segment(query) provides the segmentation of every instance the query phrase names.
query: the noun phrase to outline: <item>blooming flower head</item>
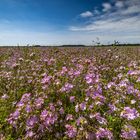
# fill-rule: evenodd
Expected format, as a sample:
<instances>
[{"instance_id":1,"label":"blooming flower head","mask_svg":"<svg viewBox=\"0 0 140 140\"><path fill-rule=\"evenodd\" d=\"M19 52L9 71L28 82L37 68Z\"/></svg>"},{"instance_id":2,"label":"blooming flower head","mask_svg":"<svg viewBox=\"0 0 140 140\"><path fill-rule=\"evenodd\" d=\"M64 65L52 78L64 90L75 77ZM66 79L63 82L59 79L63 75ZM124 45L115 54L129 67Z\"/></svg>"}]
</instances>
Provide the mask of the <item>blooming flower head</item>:
<instances>
[{"instance_id":1,"label":"blooming flower head","mask_svg":"<svg viewBox=\"0 0 140 140\"><path fill-rule=\"evenodd\" d=\"M130 107L124 107L124 110L121 112L120 116L129 120L133 120L137 118L138 116L139 118L139 113L138 112L135 108L131 109Z\"/></svg>"},{"instance_id":2,"label":"blooming flower head","mask_svg":"<svg viewBox=\"0 0 140 140\"><path fill-rule=\"evenodd\" d=\"M66 118L67 122L69 120L73 120L73 115L71 114L67 114Z\"/></svg>"},{"instance_id":3,"label":"blooming flower head","mask_svg":"<svg viewBox=\"0 0 140 140\"><path fill-rule=\"evenodd\" d=\"M110 104L108 105L110 109L109 112L111 113L117 110L117 108L114 104Z\"/></svg>"},{"instance_id":4,"label":"blooming flower head","mask_svg":"<svg viewBox=\"0 0 140 140\"><path fill-rule=\"evenodd\" d=\"M31 116L27 119L26 126L27 124L27 128L33 128L35 125L36 124L38 123L38 119L37 116L33 115L35 116Z\"/></svg>"},{"instance_id":5,"label":"blooming flower head","mask_svg":"<svg viewBox=\"0 0 140 140\"><path fill-rule=\"evenodd\" d=\"M10 116L7 120L9 124L10 124L14 127L16 127L16 119L17 121L20 115L20 113L17 109L15 112L10 114Z\"/></svg>"},{"instance_id":6,"label":"blooming flower head","mask_svg":"<svg viewBox=\"0 0 140 140\"><path fill-rule=\"evenodd\" d=\"M21 99L20 102L26 103L30 100L31 94L32 93L27 93L23 94Z\"/></svg>"},{"instance_id":7,"label":"blooming flower head","mask_svg":"<svg viewBox=\"0 0 140 140\"><path fill-rule=\"evenodd\" d=\"M86 103L84 102L82 102L79 106L82 111L86 110Z\"/></svg>"},{"instance_id":8,"label":"blooming flower head","mask_svg":"<svg viewBox=\"0 0 140 140\"><path fill-rule=\"evenodd\" d=\"M78 103L75 107L75 111L78 112L79 112L79 107Z\"/></svg>"},{"instance_id":9,"label":"blooming flower head","mask_svg":"<svg viewBox=\"0 0 140 140\"><path fill-rule=\"evenodd\" d=\"M26 138L30 138L34 136L36 134L32 131L27 131L25 139Z\"/></svg>"},{"instance_id":10,"label":"blooming flower head","mask_svg":"<svg viewBox=\"0 0 140 140\"><path fill-rule=\"evenodd\" d=\"M31 105L27 105L25 109L27 113L30 113L32 110Z\"/></svg>"},{"instance_id":11,"label":"blooming flower head","mask_svg":"<svg viewBox=\"0 0 140 140\"><path fill-rule=\"evenodd\" d=\"M136 130L133 126L129 125L125 125L121 132L121 137L127 139L131 139L132 140L137 138L137 134Z\"/></svg>"},{"instance_id":12,"label":"blooming flower head","mask_svg":"<svg viewBox=\"0 0 140 140\"><path fill-rule=\"evenodd\" d=\"M44 84L48 83L49 85L51 78L52 80L52 76L46 76L42 79L41 83Z\"/></svg>"},{"instance_id":13,"label":"blooming flower head","mask_svg":"<svg viewBox=\"0 0 140 140\"><path fill-rule=\"evenodd\" d=\"M64 110L62 106L59 111L60 114L64 114Z\"/></svg>"},{"instance_id":14,"label":"blooming flower head","mask_svg":"<svg viewBox=\"0 0 140 140\"><path fill-rule=\"evenodd\" d=\"M43 123L46 127L47 128L51 125L52 125L56 122L58 117L57 116L57 115L49 111L48 112L45 108L45 110L43 110L40 116L40 117L43 122Z\"/></svg>"},{"instance_id":15,"label":"blooming flower head","mask_svg":"<svg viewBox=\"0 0 140 140\"><path fill-rule=\"evenodd\" d=\"M35 99L35 107L38 109L40 109L44 103L44 99L42 97L38 97L40 98Z\"/></svg>"},{"instance_id":16,"label":"blooming flower head","mask_svg":"<svg viewBox=\"0 0 140 140\"><path fill-rule=\"evenodd\" d=\"M80 117L76 120L77 125L79 126L80 125L87 124L87 122L86 118L85 118L82 116Z\"/></svg>"},{"instance_id":17,"label":"blooming flower head","mask_svg":"<svg viewBox=\"0 0 140 140\"><path fill-rule=\"evenodd\" d=\"M113 136L111 132L107 129L103 128L99 128L99 129L96 133L96 139L99 140L103 138L108 138L110 140L114 139L113 138Z\"/></svg>"},{"instance_id":18,"label":"blooming flower head","mask_svg":"<svg viewBox=\"0 0 140 140\"><path fill-rule=\"evenodd\" d=\"M75 96L70 96L70 101L72 104L75 100Z\"/></svg>"},{"instance_id":19,"label":"blooming flower head","mask_svg":"<svg viewBox=\"0 0 140 140\"><path fill-rule=\"evenodd\" d=\"M70 125L66 124L68 125L65 125L65 126L67 130L65 133L69 138L74 138L76 136L77 132L77 130L74 126Z\"/></svg>"},{"instance_id":20,"label":"blooming flower head","mask_svg":"<svg viewBox=\"0 0 140 140\"><path fill-rule=\"evenodd\" d=\"M4 99L8 99L10 97L6 94L5 94L0 98Z\"/></svg>"},{"instance_id":21,"label":"blooming flower head","mask_svg":"<svg viewBox=\"0 0 140 140\"><path fill-rule=\"evenodd\" d=\"M69 92L74 86L72 84L68 83L67 83L59 90L62 92Z\"/></svg>"},{"instance_id":22,"label":"blooming flower head","mask_svg":"<svg viewBox=\"0 0 140 140\"><path fill-rule=\"evenodd\" d=\"M105 124L107 124L107 120L105 118L101 117L100 113L96 113L95 116L96 120L101 124L107 125Z\"/></svg>"}]
</instances>

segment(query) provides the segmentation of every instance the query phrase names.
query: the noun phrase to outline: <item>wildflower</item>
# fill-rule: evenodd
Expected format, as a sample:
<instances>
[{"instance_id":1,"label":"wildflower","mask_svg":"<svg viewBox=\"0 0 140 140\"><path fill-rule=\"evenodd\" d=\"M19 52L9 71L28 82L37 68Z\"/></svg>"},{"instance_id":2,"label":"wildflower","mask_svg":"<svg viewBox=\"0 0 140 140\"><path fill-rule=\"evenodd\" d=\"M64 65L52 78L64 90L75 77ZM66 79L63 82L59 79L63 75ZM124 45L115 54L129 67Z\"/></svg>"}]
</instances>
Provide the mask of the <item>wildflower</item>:
<instances>
[{"instance_id":1,"label":"wildflower","mask_svg":"<svg viewBox=\"0 0 140 140\"><path fill-rule=\"evenodd\" d=\"M10 97L6 94L5 94L0 98L4 99L4 100L9 98Z\"/></svg>"},{"instance_id":2,"label":"wildflower","mask_svg":"<svg viewBox=\"0 0 140 140\"><path fill-rule=\"evenodd\" d=\"M51 78L52 80L52 76L46 76L42 79L41 83L44 84L48 83L49 85Z\"/></svg>"},{"instance_id":3,"label":"wildflower","mask_svg":"<svg viewBox=\"0 0 140 140\"><path fill-rule=\"evenodd\" d=\"M42 111L40 117L46 127L48 128L48 127L56 122L58 117L57 116L57 115L53 113L48 111L46 109Z\"/></svg>"},{"instance_id":4,"label":"wildflower","mask_svg":"<svg viewBox=\"0 0 140 140\"><path fill-rule=\"evenodd\" d=\"M21 100L19 101L25 103L29 101L31 96L31 93L26 93L24 95L23 93Z\"/></svg>"},{"instance_id":5,"label":"wildflower","mask_svg":"<svg viewBox=\"0 0 140 140\"><path fill-rule=\"evenodd\" d=\"M121 137L127 139L131 139L132 140L137 138L137 134L136 130L133 126L129 125L125 125L121 132Z\"/></svg>"},{"instance_id":6,"label":"wildflower","mask_svg":"<svg viewBox=\"0 0 140 140\"><path fill-rule=\"evenodd\" d=\"M80 117L76 120L77 125L79 126L80 125L87 124L87 122L86 118L85 118L82 116Z\"/></svg>"},{"instance_id":7,"label":"wildflower","mask_svg":"<svg viewBox=\"0 0 140 140\"><path fill-rule=\"evenodd\" d=\"M116 106L112 104L110 104L108 105L110 109L109 112L111 113L117 110Z\"/></svg>"},{"instance_id":8,"label":"wildflower","mask_svg":"<svg viewBox=\"0 0 140 140\"><path fill-rule=\"evenodd\" d=\"M61 113L59 114L64 114L64 110L62 106L59 111Z\"/></svg>"},{"instance_id":9,"label":"wildflower","mask_svg":"<svg viewBox=\"0 0 140 140\"><path fill-rule=\"evenodd\" d=\"M113 136L111 132L107 129L103 128L99 128L99 129L96 133L96 139L99 140L102 138L108 138L110 140L114 139L113 138Z\"/></svg>"},{"instance_id":10,"label":"wildflower","mask_svg":"<svg viewBox=\"0 0 140 140\"><path fill-rule=\"evenodd\" d=\"M72 84L68 83L67 83L59 90L62 92L69 92L74 86Z\"/></svg>"},{"instance_id":11,"label":"wildflower","mask_svg":"<svg viewBox=\"0 0 140 140\"><path fill-rule=\"evenodd\" d=\"M27 120L26 122L27 128L33 128L35 125L36 124L38 123L38 119L37 116L33 115L35 116L30 116Z\"/></svg>"},{"instance_id":12,"label":"wildflower","mask_svg":"<svg viewBox=\"0 0 140 140\"><path fill-rule=\"evenodd\" d=\"M41 108L44 103L44 99L42 97L38 97L40 98L35 99L35 103L34 103L36 108L39 109Z\"/></svg>"},{"instance_id":13,"label":"wildflower","mask_svg":"<svg viewBox=\"0 0 140 140\"><path fill-rule=\"evenodd\" d=\"M75 96L70 96L70 101L72 104L75 100Z\"/></svg>"},{"instance_id":14,"label":"wildflower","mask_svg":"<svg viewBox=\"0 0 140 140\"><path fill-rule=\"evenodd\" d=\"M55 110L55 106L52 104L51 103L49 107L52 112L56 111Z\"/></svg>"},{"instance_id":15,"label":"wildflower","mask_svg":"<svg viewBox=\"0 0 140 140\"><path fill-rule=\"evenodd\" d=\"M75 107L75 111L78 112L79 112L79 107L78 103Z\"/></svg>"},{"instance_id":16,"label":"wildflower","mask_svg":"<svg viewBox=\"0 0 140 140\"><path fill-rule=\"evenodd\" d=\"M69 138L74 138L76 136L77 132L77 130L74 126L70 125L66 124L68 125L65 125L65 126L67 130L65 133Z\"/></svg>"},{"instance_id":17,"label":"wildflower","mask_svg":"<svg viewBox=\"0 0 140 140\"><path fill-rule=\"evenodd\" d=\"M82 73L81 72L77 70L77 72L76 70L73 74L74 76L78 76Z\"/></svg>"},{"instance_id":18,"label":"wildflower","mask_svg":"<svg viewBox=\"0 0 140 140\"><path fill-rule=\"evenodd\" d=\"M71 114L67 114L66 118L67 122L69 120L73 120L73 115Z\"/></svg>"},{"instance_id":19,"label":"wildflower","mask_svg":"<svg viewBox=\"0 0 140 140\"><path fill-rule=\"evenodd\" d=\"M100 124L102 124L106 125L107 124L107 120L105 118L101 117L100 113L96 113L95 116L95 117Z\"/></svg>"},{"instance_id":20,"label":"wildflower","mask_svg":"<svg viewBox=\"0 0 140 140\"><path fill-rule=\"evenodd\" d=\"M82 111L86 110L86 103L84 102L82 102L79 106Z\"/></svg>"},{"instance_id":21,"label":"wildflower","mask_svg":"<svg viewBox=\"0 0 140 140\"><path fill-rule=\"evenodd\" d=\"M95 78L95 75L93 74L87 74L85 78L87 83L87 84L91 84L93 82L93 78Z\"/></svg>"},{"instance_id":22,"label":"wildflower","mask_svg":"<svg viewBox=\"0 0 140 140\"><path fill-rule=\"evenodd\" d=\"M139 113L138 112L135 108L131 109L130 107L124 107L124 110L121 112L120 116L129 120L133 120L137 118L138 116L139 118Z\"/></svg>"},{"instance_id":23,"label":"wildflower","mask_svg":"<svg viewBox=\"0 0 140 140\"><path fill-rule=\"evenodd\" d=\"M20 114L20 113L17 109L15 112L11 114L12 118L16 120L17 120Z\"/></svg>"},{"instance_id":24,"label":"wildflower","mask_svg":"<svg viewBox=\"0 0 140 140\"><path fill-rule=\"evenodd\" d=\"M131 104L135 104L136 102L136 100L131 100Z\"/></svg>"},{"instance_id":25,"label":"wildflower","mask_svg":"<svg viewBox=\"0 0 140 140\"><path fill-rule=\"evenodd\" d=\"M32 110L31 105L27 105L25 109L27 113L30 113Z\"/></svg>"},{"instance_id":26,"label":"wildflower","mask_svg":"<svg viewBox=\"0 0 140 140\"><path fill-rule=\"evenodd\" d=\"M34 136L36 134L32 132L34 131L27 131L26 134L25 138L26 136L26 138L30 138Z\"/></svg>"}]
</instances>

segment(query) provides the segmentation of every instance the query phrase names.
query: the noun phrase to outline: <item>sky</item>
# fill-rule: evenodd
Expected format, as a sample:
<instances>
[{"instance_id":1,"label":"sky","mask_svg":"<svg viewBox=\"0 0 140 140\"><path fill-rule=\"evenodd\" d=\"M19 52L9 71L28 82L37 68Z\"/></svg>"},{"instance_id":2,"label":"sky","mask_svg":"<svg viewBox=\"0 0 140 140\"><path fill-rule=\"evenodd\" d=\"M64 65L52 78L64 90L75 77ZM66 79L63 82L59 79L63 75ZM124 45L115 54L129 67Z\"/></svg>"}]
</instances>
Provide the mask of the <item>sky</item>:
<instances>
[{"instance_id":1,"label":"sky","mask_svg":"<svg viewBox=\"0 0 140 140\"><path fill-rule=\"evenodd\" d=\"M114 42L114 40L118 41L121 43L140 43L140 0L0 0L0 45L37 45L35 44L44 45L52 45L75 44L80 44L89 45L96 44L96 42L100 42L102 44L109 44Z\"/></svg>"}]
</instances>

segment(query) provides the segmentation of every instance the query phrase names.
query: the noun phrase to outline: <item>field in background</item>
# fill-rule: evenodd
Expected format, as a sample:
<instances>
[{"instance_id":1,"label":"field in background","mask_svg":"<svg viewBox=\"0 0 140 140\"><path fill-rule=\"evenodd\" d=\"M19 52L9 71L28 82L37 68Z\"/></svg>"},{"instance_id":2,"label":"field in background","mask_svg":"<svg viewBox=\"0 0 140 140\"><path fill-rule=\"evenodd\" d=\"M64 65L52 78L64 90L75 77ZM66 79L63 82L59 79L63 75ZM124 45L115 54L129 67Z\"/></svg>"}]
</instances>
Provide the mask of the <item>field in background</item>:
<instances>
[{"instance_id":1,"label":"field in background","mask_svg":"<svg viewBox=\"0 0 140 140\"><path fill-rule=\"evenodd\" d=\"M140 139L140 47L113 47L75 48L43 48L37 47L27 48L0 48L0 140L15 140L26 139L41 140L39 139L48 140L64 140L71 139L82 140L107 139L111 140L128 139Z\"/></svg>"}]
</instances>

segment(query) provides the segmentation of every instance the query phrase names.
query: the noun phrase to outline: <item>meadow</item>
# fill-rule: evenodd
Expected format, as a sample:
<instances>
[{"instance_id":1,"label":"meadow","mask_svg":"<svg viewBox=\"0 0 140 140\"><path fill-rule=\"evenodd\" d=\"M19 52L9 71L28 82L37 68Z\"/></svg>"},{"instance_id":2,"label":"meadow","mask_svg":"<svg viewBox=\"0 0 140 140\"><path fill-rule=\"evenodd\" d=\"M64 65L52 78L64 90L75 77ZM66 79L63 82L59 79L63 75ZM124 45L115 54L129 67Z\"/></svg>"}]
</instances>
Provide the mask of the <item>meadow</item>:
<instances>
[{"instance_id":1,"label":"meadow","mask_svg":"<svg viewBox=\"0 0 140 140\"><path fill-rule=\"evenodd\" d=\"M0 48L0 140L71 140L69 139L78 140L128 140L126 139L135 140L140 139L140 47L117 47L113 47L73 48L26 48Z\"/></svg>"}]
</instances>

